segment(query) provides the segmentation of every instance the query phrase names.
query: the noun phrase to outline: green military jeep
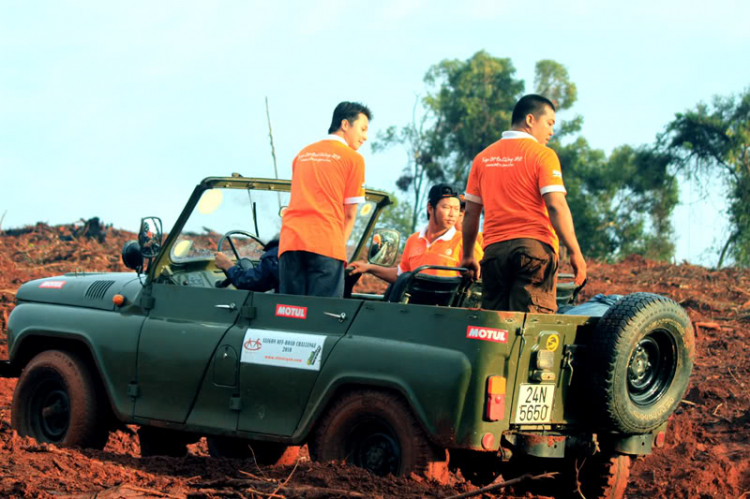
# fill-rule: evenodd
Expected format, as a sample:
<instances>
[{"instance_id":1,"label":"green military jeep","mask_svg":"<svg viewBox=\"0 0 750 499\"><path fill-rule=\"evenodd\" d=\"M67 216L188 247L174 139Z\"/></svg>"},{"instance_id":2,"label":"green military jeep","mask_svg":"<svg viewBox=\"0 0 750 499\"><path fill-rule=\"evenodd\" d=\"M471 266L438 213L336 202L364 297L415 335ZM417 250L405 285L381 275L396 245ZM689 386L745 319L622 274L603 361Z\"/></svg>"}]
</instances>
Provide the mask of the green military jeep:
<instances>
[{"instance_id":1,"label":"green military jeep","mask_svg":"<svg viewBox=\"0 0 750 499\"><path fill-rule=\"evenodd\" d=\"M235 289L215 265L214 251L231 251L241 267L256 265L265 247L263 242L279 231L290 188L290 182L235 176L205 179L197 186L181 215L165 238L158 217L142 218L138 241L124 245L123 260L133 273L73 273L29 282L20 287L8 326L9 359L0 364L3 376L20 376L12 402L12 425L20 434L60 445L103 448L111 430L128 423L138 425L142 455L184 455L188 444L206 436L211 455L254 459L263 464L290 463L305 443L313 460L344 460L378 474L409 475L412 471L440 480L450 468L479 483L492 481L497 475L539 469L570 471L560 476L578 479L561 493L578 488L587 497L620 497L627 483L631 457L645 455L664 443L667 422L687 388L694 355L694 333L686 313L673 301L653 294L635 293L622 298L601 317L488 311L477 308L481 284L416 272L402 276L386 296L351 292L358 276L347 276L344 299L297 296ZM367 191L347 248L350 261L367 255L374 264L393 265L400 238L394 231L374 229L380 211L391 202L385 192Z\"/></svg>"}]
</instances>

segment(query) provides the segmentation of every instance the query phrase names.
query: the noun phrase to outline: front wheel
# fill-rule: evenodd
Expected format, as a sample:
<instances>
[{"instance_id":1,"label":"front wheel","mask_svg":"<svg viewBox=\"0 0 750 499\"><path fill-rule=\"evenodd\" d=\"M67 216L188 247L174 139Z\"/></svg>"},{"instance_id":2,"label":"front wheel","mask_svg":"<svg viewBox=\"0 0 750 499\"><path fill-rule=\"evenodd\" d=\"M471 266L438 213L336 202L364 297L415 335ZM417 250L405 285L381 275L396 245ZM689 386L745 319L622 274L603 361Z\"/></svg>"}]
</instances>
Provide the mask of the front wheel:
<instances>
[{"instance_id":1,"label":"front wheel","mask_svg":"<svg viewBox=\"0 0 750 499\"><path fill-rule=\"evenodd\" d=\"M103 449L107 441L109 433L106 423L106 413L100 393L86 363L77 355L70 352L54 350L47 350L37 355L29 362L19 380L13 395L11 420L13 428L22 436L29 436L41 443L51 443L61 446Z\"/></svg>"},{"instance_id":2,"label":"front wheel","mask_svg":"<svg viewBox=\"0 0 750 499\"><path fill-rule=\"evenodd\" d=\"M402 476L415 472L435 480L445 480L448 473L446 451L435 447L430 443L409 409L399 397L389 393L367 390L350 393L344 396L329 409L316 431L310 448L313 459L321 461L345 461L381 476L389 475Z\"/></svg>"}]
</instances>

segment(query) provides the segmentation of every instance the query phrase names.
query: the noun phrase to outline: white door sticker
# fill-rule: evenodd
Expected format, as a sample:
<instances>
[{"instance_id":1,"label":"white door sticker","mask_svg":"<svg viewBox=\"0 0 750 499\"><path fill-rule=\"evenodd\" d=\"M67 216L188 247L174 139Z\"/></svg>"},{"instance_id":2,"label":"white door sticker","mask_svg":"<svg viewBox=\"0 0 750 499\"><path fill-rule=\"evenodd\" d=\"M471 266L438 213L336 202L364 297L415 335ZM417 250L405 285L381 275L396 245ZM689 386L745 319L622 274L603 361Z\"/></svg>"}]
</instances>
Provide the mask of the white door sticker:
<instances>
[{"instance_id":1,"label":"white door sticker","mask_svg":"<svg viewBox=\"0 0 750 499\"><path fill-rule=\"evenodd\" d=\"M244 337L240 362L247 363L320 371L320 364L323 347L326 336L318 335L248 328Z\"/></svg>"}]
</instances>

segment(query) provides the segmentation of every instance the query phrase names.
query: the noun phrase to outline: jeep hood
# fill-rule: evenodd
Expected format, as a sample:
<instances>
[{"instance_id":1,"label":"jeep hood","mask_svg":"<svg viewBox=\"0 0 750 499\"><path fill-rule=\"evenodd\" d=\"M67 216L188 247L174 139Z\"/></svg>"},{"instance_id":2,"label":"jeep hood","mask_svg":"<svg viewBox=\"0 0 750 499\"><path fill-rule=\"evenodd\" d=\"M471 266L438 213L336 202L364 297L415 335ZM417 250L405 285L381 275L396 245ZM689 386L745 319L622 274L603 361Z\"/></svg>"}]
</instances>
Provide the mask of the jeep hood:
<instances>
[{"instance_id":1,"label":"jeep hood","mask_svg":"<svg viewBox=\"0 0 750 499\"><path fill-rule=\"evenodd\" d=\"M121 293L128 284L134 285L140 288L137 274L133 273L70 273L60 276L41 279L31 281L21 286L16 295L18 302L33 302L110 310L115 308L112 298L115 294Z\"/></svg>"}]
</instances>

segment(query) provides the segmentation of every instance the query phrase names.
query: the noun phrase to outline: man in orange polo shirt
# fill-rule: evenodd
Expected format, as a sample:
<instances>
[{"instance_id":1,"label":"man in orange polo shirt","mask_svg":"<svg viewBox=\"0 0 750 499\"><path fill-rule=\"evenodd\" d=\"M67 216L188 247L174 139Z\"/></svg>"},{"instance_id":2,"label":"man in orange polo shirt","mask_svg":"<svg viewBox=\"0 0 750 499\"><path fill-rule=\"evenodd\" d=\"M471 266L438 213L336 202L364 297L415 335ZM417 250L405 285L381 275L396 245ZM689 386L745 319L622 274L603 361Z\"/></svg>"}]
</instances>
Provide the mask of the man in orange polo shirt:
<instances>
[{"instance_id":1,"label":"man in orange polo shirt","mask_svg":"<svg viewBox=\"0 0 750 499\"><path fill-rule=\"evenodd\" d=\"M464 245L475 244L482 207L485 211L484 232L485 255L481 263L483 286L482 309L554 313L556 309L556 284L559 240L568 248L576 284L581 285L586 277L586 265L576 237L572 217L567 203L559 159L554 151L545 146L553 134L556 107L550 100L542 96L531 94L520 99L514 108L510 130L503 133L502 138L477 155L472 165L465 196L467 205L463 228ZM461 266L478 273L479 265L472 254L464 255Z\"/></svg>"},{"instance_id":2,"label":"man in orange polo shirt","mask_svg":"<svg viewBox=\"0 0 750 499\"><path fill-rule=\"evenodd\" d=\"M461 233L455 229L455 225L460 213L460 202L458 193L450 186L445 184L439 184L432 187L428 194L427 212L428 216L428 224L422 231L412 234L407 241L402 256L400 265L392 267L384 267L363 262L353 262L350 266L353 274L368 272L390 283L395 282L398 276L405 272L413 271L422 265L435 265L457 267L463 255L463 244ZM455 276L457 272L432 269L423 272L435 275L444 276ZM481 260L483 253L481 248L475 244L474 258Z\"/></svg>"},{"instance_id":3,"label":"man in orange polo shirt","mask_svg":"<svg viewBox=\"0 0 750 499\"><path fill-rule=\"evenodd\" d=\"M279 249L279 267L280 293L332 297L342 297L344 288L344 268L346 260L346 244L353 228L359 203L365 202L364 192L365 168L364 159L357 151L366 140L371 111L365 106L354 102L342 102L335 108L328 137L303 149L293 161L290 202L283 216Z\"/></svg>"}]
</instances>

